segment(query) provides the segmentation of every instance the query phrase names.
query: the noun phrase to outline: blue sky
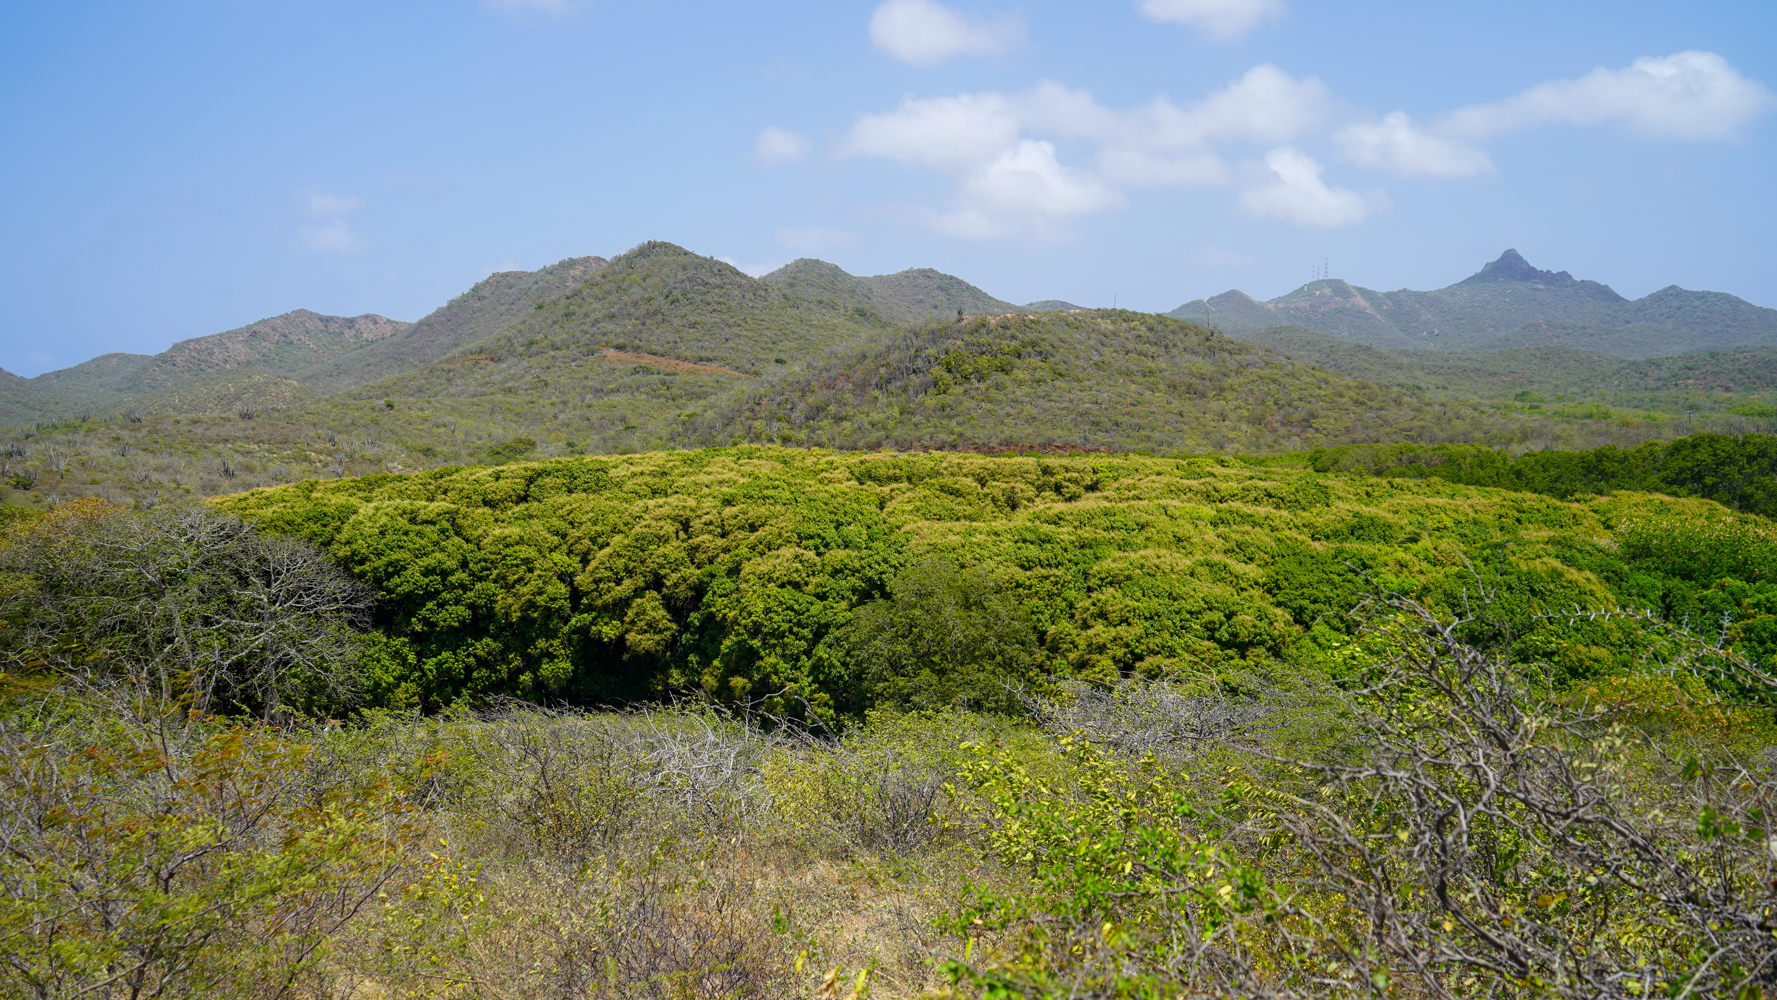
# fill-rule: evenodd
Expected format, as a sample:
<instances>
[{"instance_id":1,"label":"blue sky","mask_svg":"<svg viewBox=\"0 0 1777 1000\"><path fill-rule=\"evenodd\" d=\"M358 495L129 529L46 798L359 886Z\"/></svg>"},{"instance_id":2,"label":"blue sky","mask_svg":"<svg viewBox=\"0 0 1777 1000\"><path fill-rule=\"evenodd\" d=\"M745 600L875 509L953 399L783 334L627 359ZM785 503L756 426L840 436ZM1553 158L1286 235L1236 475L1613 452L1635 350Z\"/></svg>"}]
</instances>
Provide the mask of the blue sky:
<instances>
[{"instance_id":1,"label":"blue sky","mask_svg":"<svg viewBox=\"0 0 1777 1000\"><path fill-rule=\"evenodd\" d=\"M1016 302L1047 298L1160 311L1235 286L1263 299L1299 286L1324 259L1335 276L1380 289L1442 287L1513 246L1537 265L1603 281L1632 297L1675 283L1776 306L1777 10L1771 3L1499 2L1478 5L1290 0L1112 0L1096 4L985 0L724 4L669 0L499 0L87 3L19 1L0 13L0 367L28 376L114 350L146 352L297 308L415 320L496 269L535 268L571 255L613 255L645 239L666 239L755 271L813 255L863 275L931 265Z\"/></svg>"}]
</instances>

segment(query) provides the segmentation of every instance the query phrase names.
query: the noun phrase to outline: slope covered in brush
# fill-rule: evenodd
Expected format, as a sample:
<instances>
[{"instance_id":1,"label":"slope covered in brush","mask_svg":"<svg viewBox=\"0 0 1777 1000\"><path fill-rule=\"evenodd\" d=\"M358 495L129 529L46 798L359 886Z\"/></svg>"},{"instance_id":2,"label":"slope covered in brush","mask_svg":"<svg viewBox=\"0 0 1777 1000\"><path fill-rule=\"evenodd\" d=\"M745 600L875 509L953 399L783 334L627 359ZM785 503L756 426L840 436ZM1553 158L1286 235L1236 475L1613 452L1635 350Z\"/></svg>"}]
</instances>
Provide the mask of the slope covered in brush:
<instances>
[{"instance_id":1,"label":"slope covered in brush","mask_svg":"<svg viewBox=\"0 0 1777 1000\"><path fill-rule=\"evenodd\" d=\"M1430 403L1420 397L1296 364L1273 351L1242 344L1198 326L1150 314L1098 310L994 316L934 325L843 351L803 372L765 382L725 408L693 418L692 425L705 441L746 440L853 447L1207 451L1284 450L1342 441L1471 439L1512 431L1512 420L1466 406Z\"/></svg>"},{"instance_id":2,"label":"slope covered in brush","mask_svg":"<svg viewBox=\"0 0 1777 1000\"><path fill-rule=\"evenodd\" d=\"M990 295L961 279L930 268L914 268L888 275L874 276L861 279L885 298L900 305L917 321L953 316L959 309L966 314L1019 312L1019 307Z\"/></svg>"},{"instance_id":3,"label":"slope covered in brush","mask_svg":"<svg viewBox=\"0 0 1777 1000\"><path fill-rule=\"evenodd\" d=\"M170 389L212 373L251 368L294 378L334 358L398 336L413 325L373 314L350 317L328 316L300 309L229 331L181 341L145 363L122 390L131 394Z\"/></svg>"},{"instance_id":4,"label":"slope covered in brush","mask_svg":"<svg viewBox=\"0 0 1777 1000\"><path fill-rule=\"evenodd\" d=\"M364 384L437 361L466 346L493 335L525 315L540 302L563 294L604 267L605 259L591 256L566 259L534 272L510 271L495 273L393 337L352 354L298 373L298 377L321 392L331 392Z\"/></svg>"},{"instance_id":5,"label":"slope covered in brush","mask_svg":"<svg viewBox=\"0 0 1777 1000\"><path fill-rule=\"evenodd\" d=\"M1533 346L1510 349L1446 351L1380 349L1297 326L1242 331L1232 335L1243 342L1273 349L1296 360L1349 376L1401 388L1471 399L1508 399L1526 392L1550 401L1559 396L1573 401L1598 400L1678 412L1696 408L1705 396L1762 393L1777 389L1777 347L1747 347L1636 359L1558 346ZM1724 405L1731 413L1738 404L1728 400Z\"/></svg>"},{"instance_id":6,"label":"slope covered in brush","mask_svg":"<svg viewBox=\"0 0 1777 1000\"><path fill-rule=\"evenodd\" d=\"M766 282L752 278L723 261L697 255L674 244L648 241L611 261L609 265L567 293L539 304L509 328L474 345L474 352L502 359L535 358L561 351L587 353L608 347L694 362L716 363L756 376L778 365L800 363L816 351L861 337L888 326L888 318L817 306L788 297Z\"/></svg>"},{"instance_id":7,"label":"slope covered in brush","mask_svg":"<svg viewBox=\"0 0 1777 1000\"><path fill-rule=\"evenodd\" d=\"M761 280L794 299L824 308L852 312L862 320L870 314L899 323L917 324L940 318L953 318L959 309L966 314L1019 312L1021 308L994 297L959 278L928 268L908 269L894 274L862 277L849 274L835 264L804 257L766 275Z\"/></svg>"},{"instance_id":8,"label":"slope covered in brush","mask_svg":"<svg viewBox=\"0 0 1777 1000\"><path fill-rule=\"evenodd\" d=\"M656 420L736 385L735 381L794 366L828 348L857 341L892 327L877 313L855 311L843 304L795 299L721 261L696 255L670 244L650 242L616 258L590 278L561 296L538 303L510 327L459 352L455 357L343 394L347 399L461 400L499 394L502 406L525 406L529 400L561 400L561 406L615 398L635 401L637 409L625 421Z\"/></svg>"},{"instance_id":9,"label":"slope covered in brush","mask_svg":"<svg viewBox=\"0 0 1777 1000\"><path fill-rule=\"evenodd\" d=\"M150 395L166 393L200 380L227 379L227 373L251 371L298 379L317 366L397 336L412 325L373 314L350 317L329 316L300 309L228 331L183 340L157 355L112 353L31 379L38 412L34 419L46 419L70 413L121 410Z\"/></svg>"}]
</instances>

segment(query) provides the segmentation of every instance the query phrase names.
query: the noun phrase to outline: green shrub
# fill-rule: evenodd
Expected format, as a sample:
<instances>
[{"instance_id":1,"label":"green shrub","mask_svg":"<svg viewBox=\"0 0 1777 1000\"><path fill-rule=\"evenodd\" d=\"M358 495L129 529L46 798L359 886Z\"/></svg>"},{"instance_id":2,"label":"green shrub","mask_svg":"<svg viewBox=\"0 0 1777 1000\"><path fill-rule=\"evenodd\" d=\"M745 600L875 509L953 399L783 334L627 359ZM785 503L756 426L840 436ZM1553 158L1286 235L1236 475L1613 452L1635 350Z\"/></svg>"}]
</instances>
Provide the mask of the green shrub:
<instances>
[{"instance_id":1,"label":"green shrub","mask_svg":"<svg viewBox=\"0 0 1777 1000\"><path fill-rule=\"evenodd\" d=\"M301 484L226 498L218 504L271 530L315 541L378 593L377 622L384 636L366 684L384 704L436 709L463 699L512 696L592 703L694 692L737 703L766 699L769 711L855 717L877 700L909 706L1011 706L1010 689L1076 679L1107 686L1124 677L1203 677L1325 651L1307 638L1317 622L1335 636L1367 573L1380 586L1454 603L1470 563L1495 565L1507 547L1515 634L1549 627L1534 616L1578 604L1656 606L1695 574L1648 547L1625 546L1627 525L1673 525L1672 531L1747 531L1749 522L1706 502L1628 496L1575 504L1430 480L1407 482L1134 456L863 455L748 447L546 462ZM1723 564L1738 580L1762 580L1744 562Z\"/></svg>"}]
</instances>

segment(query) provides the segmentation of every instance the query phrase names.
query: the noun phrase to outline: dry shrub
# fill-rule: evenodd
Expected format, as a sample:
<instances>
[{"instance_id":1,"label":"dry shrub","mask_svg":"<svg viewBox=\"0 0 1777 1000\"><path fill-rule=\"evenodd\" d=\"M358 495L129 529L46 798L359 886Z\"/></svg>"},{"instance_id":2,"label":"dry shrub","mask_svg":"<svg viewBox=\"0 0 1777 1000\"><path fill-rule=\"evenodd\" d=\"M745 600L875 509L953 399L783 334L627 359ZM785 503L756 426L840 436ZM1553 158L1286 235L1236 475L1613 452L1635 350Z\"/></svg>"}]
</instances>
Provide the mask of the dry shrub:
<instances>
[{"instance_id":1,"label":"dry shrub","mask_svg":"<svg viewBox=\"0 0 1777 1000\"><path fill-rule=\"evenodd\" d=\"M1020 890L983 893L951 926L960 935L989 942L986 961L952 963L949 973L968 995L1358 997L1762 997L1777 987L1777 776L1763 758L1740 759L1720 735L1650 717L1646 704L1549 690L1544 665L1511 663L1500 649L1475 645L1477 618L1446 619L1409 598L1387 595L1360 609L1357 639L1369 658L1344 684L1269 692L1270 715L1239 722L1243 709L1143 689L1120 699L1089 695L1060 717L1086 725L1097 743L1078 741L1073 781L1048 782L1004 748L982 747L966 778L989 800L984 839L1030 878ZM1693 642L1664 624L1661 658L1644 666L1650 678L1701 674L1710 684L1682 684L1693 699L1740 720L1746 699L1769 705L1777 680L1725 649ZM1149 709L1171 704L1182 723L1168 726ZM1204 741L1202 719L1232 721Z\"/></svg>"}]
</instances>

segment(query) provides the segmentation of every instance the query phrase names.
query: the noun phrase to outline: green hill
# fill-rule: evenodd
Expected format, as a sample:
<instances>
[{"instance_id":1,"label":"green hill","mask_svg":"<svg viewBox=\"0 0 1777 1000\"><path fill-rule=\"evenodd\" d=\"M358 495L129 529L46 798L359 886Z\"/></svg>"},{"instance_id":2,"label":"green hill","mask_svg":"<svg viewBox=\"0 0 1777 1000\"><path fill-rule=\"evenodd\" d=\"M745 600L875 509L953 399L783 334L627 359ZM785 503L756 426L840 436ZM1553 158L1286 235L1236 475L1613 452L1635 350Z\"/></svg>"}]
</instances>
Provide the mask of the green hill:
<instances>
[{"instance_id":1,"label":"green hill","mask_svg":"<svg viewBox=\"0 0 1777 1000\"><path fill-rule=\"evenodd\" d=\"M43 388L33 380L0 369L0 424L20 425L60 417L61 409L51 400L45 398L46 394Z\"/></svg>"},{"instance_id":2,"label":"green hill","mask_svg":"<svg viewBox=\"0 0 1777 1000\"><path fill-rule=\"evenodd\" d=\"M1445 397L1481 400L1509 400L1526 393L1542 402L1604 402L1623 407L1671 413L1708 409L1731 412L1769 410L1773 390L1777 390L1777 347L1749 347L1635 359L1559 346L1531 346L1509 349L1448 351L1381 349L1293 325L1238 332L1235 339L1276 350L1295 360L1360 379Z\"/></svg>"},{"instance_id":3,"label":"green hill","mask_svg":"<svg viewBox=\"0 0 1777 1000\"><path fill-rule=\"evenodd\" d=\"M849 447L1206 451L1290 450L1320 441L1477 439L1521 430L1515 421L1474 407L1429 403L1423 398L1297 364L1270 350L1242 344L1198 326L1154 315L1112 309L977 317L859 344L799 372L749 388L729 404L691 418L697 441L737 440Z\"/></svg>"},{"instance_id":4,"label":"green hill","mask_svg":"<svg viewBox=\"0 0 1777 1000\"><path fill-rule=\"evenodd\" d=\"M229 331L180 341L159 355L113 353L29 380L38 391L39 419L79 412L119 410L138 404L140 400L222 373L252 370L292 379L334 359L404 333L411 325L372 314L355 317L328 316L305 310L297 310ZM204 398L204 392L187 398Z\"/></svg>"},{"instance_id":5,"label":"green hill","mask_svg":"<svg viewBox=\"0 0 1777 1000\"><path fill-rule=\"evenodd\" d=\"M534 272L512 271L495 273L393 337L296 374L315 390L327 393L361 385L431 363L495 334L525 315L541 301L563 294L607 265L603 258L592 256L566 259Z\"/></svg>"},{"instance_id":6,"label":"green hill","mask_svg":"<svg viewBox=\"0 0 1777 1000\"><path fill-rule=\"evenodd\" d=\"M219 372L251 368L287 376L298 376L332 359L397 336L411 328L412 324L372 314L355 317L327 316L301 309L230 331L182 341L146 362L121 389L125 393L150 392L173 388L201 376Z\"/></svg>"},{"instance_id":7,"label":"green hill","mask_svg":"<svg viewBox=\"0 0 1777 1000\"><path fill-rule=\"evenodd\" d=\"M1318 280L1264 303L1236 291L1183 304L1168 314L1236 333L1292 324L1374 347L1460 350L1558 346L1635 358L1753 345L1777 346L1777 312L1723 293L1690 291L1671 286L1637 300L1626 300L1604 284L1535 268L1512 249L1473 275L1441 290L1380 292L1335 279Z\"/></svg>"},{"instance_id":8,"label":"green hill","mask_svg":"<svg viewBox=\"0 0 1777 1000\"><path fill-rule=\"evenodd\" d=\"M236 368L207 373L159 391L131 397L128 401L129 412L139 416L147 414L254 414L297 406L317 400L320 396L305 383L281 374L254 368Z\"/></svg>"},{"instance_id":9,"label":"green hill","mask_svg":"<svg viewBox=\"0 0 1777 1000\"><path fill-rule=\"evenodd\" d=\"M1019 307L990 295L961 279L929 268L916 268L887 275L861 278L881 296L905 309L917 321L953 316L959 309L965 314L1019 312Z\"/></svg>"},{"instance_id":10,"label":"green hill","mask_svg":"<svg viewBox=\"0 0 1777 1000\"><path fill-rule=\"evenodd\" d=\"M78 411L94 411L112 407L125 400L136 377L155 356L112 351L66 369L44 373L29 380L35 402L43 410L27 418L34 421Z\"/></svg>"},{"instance_id":11,"label":"green hill","mask_svg":"<svg viewBox=\"0 0 1777 1000\"><path fill-rule=\"evenodd\" d=\"M761 280L797 300L831 310L852 311L857 318L868 322L870 316L903 324L916 324L937 318L953 318L959 309L968 315L1017 312L1020 308L990 295L963 280L929 268L911 269L889 275L862 277L851 275L833 264L804 257L764 276Z\"/></svg>"},{"instance_id":12,"label":"green hill","mask_svg":"<svg viewBox=\"0 0 1777 1000\"><path fill-rule=\"evenodd\" d=\"M159 355L114 353L18 382L0 382L0 420L21 424L55 420L86 413L144 411L200 412L176 408L194 406L236 407L236 398L250 402L251 386L276 387L260 406L279 406L357 386L433 362L505 328L545 298L563 293L606 264L601 257L568 258L536 272L497 272L415 324L371 314L355 317L328 316L300 309L228 331L181 341ZM293 380L301 384L300 392L283 383ZM201 381L192 391L174 391Z\"/></svg>"}]
</instances>

